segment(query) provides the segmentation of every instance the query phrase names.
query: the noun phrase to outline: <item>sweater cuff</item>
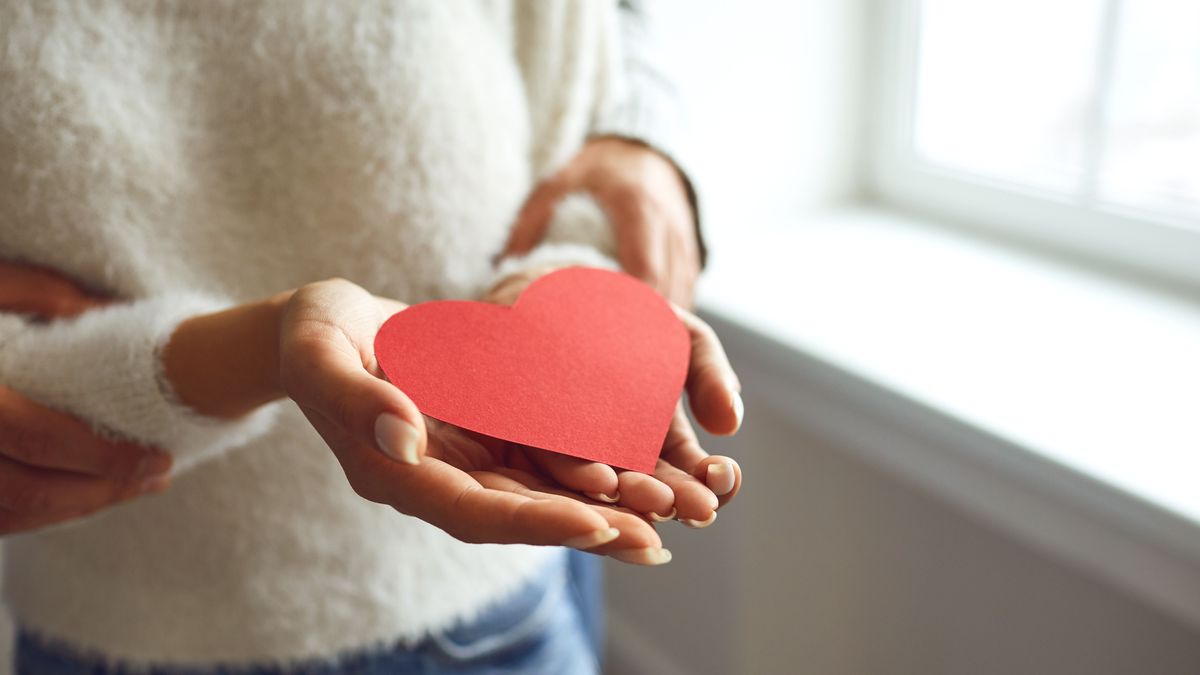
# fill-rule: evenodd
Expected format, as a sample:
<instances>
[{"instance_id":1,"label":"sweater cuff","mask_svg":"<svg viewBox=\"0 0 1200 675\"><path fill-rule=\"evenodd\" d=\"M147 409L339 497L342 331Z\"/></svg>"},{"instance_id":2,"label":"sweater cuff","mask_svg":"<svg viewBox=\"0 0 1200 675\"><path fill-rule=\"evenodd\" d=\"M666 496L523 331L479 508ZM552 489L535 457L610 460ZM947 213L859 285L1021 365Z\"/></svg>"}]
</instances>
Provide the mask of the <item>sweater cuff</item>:
<instances>
[{"instance_id":1,"label":"sweater cuff","mask_svg":"<svg viewBox=\"0 0 1200 675\"><path fill-rule=\"evenodd\" d=\"M175 456L174 473L178 474L226 450L246 443L269 430L279 405L270 404L240 419L226 420L201 415L179 402L163 373L161 353L174 330L184 319L224 309L229 303L195 294L172 294L90 311L75 319L40 325L29 324L17 334L7 330L0 358L0 382L41 404L73 414L91 423L100 433L163 449Z\"/></svg>"},{"instance_id":2,"label":"sweater cuff","mask_svg":"<svg viewBox=\"0 0 1200 675\"><path fill-rule=\"evenodd\" d=\"M532 268L556 266L583 266L603 268L616 271L620 269L615 259L617 253L615 235L606 214L588 193L579 192L570 194L559 202L551 222L541 243L525 255L507 257L498 262L490 285L494 285L507 277Z\"/></svg>"}]
</instances>

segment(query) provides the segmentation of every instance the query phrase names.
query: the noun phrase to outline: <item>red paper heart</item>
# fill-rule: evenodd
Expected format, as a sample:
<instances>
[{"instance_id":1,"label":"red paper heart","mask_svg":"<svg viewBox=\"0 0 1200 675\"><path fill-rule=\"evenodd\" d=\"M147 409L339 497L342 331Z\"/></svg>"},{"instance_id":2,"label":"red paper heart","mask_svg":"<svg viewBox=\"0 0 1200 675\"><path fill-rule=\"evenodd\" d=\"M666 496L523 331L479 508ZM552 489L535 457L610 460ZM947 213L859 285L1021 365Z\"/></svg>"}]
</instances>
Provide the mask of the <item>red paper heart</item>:
<instances>
[{"instance_id":1,"label":"red paper heart","mask_svg":"<svg viewBox=\"0 0 1200 675\"><path fill-rule=\"evenodd\" d=\"M375 354L388 379L407 394L426 415L489 436L645 473L652 473L684 383L690 352L689 333L667 303L645 284L623 274L598 269L568 268L543 276L528 286L512 307L466 301L440 301L414 305L386 320L375 339Z\"/></svg>"}]
</instances>

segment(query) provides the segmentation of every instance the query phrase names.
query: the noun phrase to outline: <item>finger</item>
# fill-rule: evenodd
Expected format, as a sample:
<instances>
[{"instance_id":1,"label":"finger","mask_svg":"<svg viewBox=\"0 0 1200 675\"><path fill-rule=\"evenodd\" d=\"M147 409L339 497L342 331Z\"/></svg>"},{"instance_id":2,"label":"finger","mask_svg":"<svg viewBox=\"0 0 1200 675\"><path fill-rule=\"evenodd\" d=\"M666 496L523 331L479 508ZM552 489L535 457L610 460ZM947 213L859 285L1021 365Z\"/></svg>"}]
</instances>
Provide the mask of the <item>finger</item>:
<instances>
[{"instance_id":1,"label":"finger","mask_svg":"<svg viewBox=\"0 0 1200 675\"><path fill-rule=\"evenodd\" d=\"M11 263L0 263L0 310L32 314L44 319L74 316L106 302L90 296L69 279L49 270L31 266Z\"/></svg>"},{"instance_id":2,"label":"finger","mask_svg":"<svg viewBox=\"0 0 1200 675\"><path fill-rule=\"evenodd\" d=\"M677 408L665 441L662 459L675 468L694 477L717 497L719 502L718 508L731 501L740 489L741 483L741 471L739 465L730 458L722 456L711 456L703 449L682 408ZM695 520L703 512L695 512L685 509L686 517Z\"/></svg>"},{"instance_id":3,"label":"finger","mask_svg":"<svg viewBox=\"0 0 1200 675\"><path fill-rule=\"evenodd\" d=\"M364 498L387 505L442 529L452 536L468 543L519 543L537 545L563 545L585 548L617 537L604 519L580 504L561 509L527 505L528 498L489 489L479 481L489 472L467 473L437 458L441 450L432 451L427 459L415 466L396 463L373 451L364 451L343 431L318 415L310 417L315 427L337 455L354 489Z\"/></svg>"},{"instance_id":4,"label":"finger","mask_svg":"<svg viewBox=\"0 0 1200 675\"><path fill-rule=\"evenodd\" d=\"M166 475L149 480L145 484L134 486L126 485L124 490L119 492L111 502L91 504L83 508L69 510L57 513L26 514L0 509L0 536L20 532L30 532L38 529L79 519L140 496L148 495L164 491L169 487L170 479Z\"/></svg>"},{"instance_id":5,"label":"finger","mask_svg":"<svg viewBox=\"0 0 1200 675\"><path fill-rule=\"evenodd\" d=\"M44 407L5 387L0 386L0 455L15 461L36 467L69 471L120 481L139 480L168 473L172 462L170 455L159 450L102 438L83 422L69 415Z\"/></svg>"},{"instance_id":6,"label":"finger","mask_svg":"<svg viewBox=\"0 0 1200 675\"><path fill-rule=\"evenodd\" d=\"M533 249L544 237L557 205L571 188L563 175L559 174L540 183L529 196L518 215L501 256L522 255Z\"/></svg>"},{"instance_id":7,"label":"finger","mask_svg":"<svg viewBox=\"0 0 1200 675\"><path fill-rule=\"evenodd\" d=\"M281 355L283 366L281 377L285 390L303 409L317 413L339 427L360 444L376 448L392 459L408 464L416 464L425 451L427 441L423 417L411 399L396 387L375 375L378 369L373 352L374 337L385 318L380 304L364 290L349 282L334 280L304 287L294 295L285 314Z\"/></svg>"},{"instance_id":8,"label":"finger","mask_svg":"<svg viewBox=\"0 0 1200 675\"><path fill-rule=\"evenodd\" d=\"M75 473L43 469L0 458L0 509L11 514L39 519L63 519L67 514L88 513L115 504L146 492L160 491L166 487L167 478L161 477L138 484L93 477Z\"/></svg>"},{"instance_id":9,"label":"finger","mask_svg":"<svg viewBox=\"0 0 1200 675\"><path fill-rule=\"evenodd\" d=\"M719 505L719 501L712 491L696 478L665 461L660 459L655 468L655 478L667 486L673 493L677 520L693 527L703 527L712 523L715 512Z\"/></svg>"},{"instance_id":10,"label":"finger","mask_svg":"<svg viewBox=\"0 0 1200 675\"><path fill-rule=\"evenodd\" d=\"M676 307L676 313L688 328L691 338L691 355L686 383L689 403L698 423L711 433L722 435L735 434L742 422L744 407L740 393L740 383L716 334L707 324L691 313Z\"/></svg>"},{"instance_id":11,"label":"finger","mask_svg":"<svg viewBox=\"0 0 1200 675\"><path fill-rule=\"evenodd\" d=\"M659 565L670 561L672 554L662 546L661 538L650 524L638 514L619 507L592 504L586 506L606 520L620 534L615 540L589 548L589 552L608 556L626 563L642 565ZM510 488L534 499L578 502L581 497L577 494L561 490L539 481L535 477L521 474L507 469L499 469L496 474L512 479L524 487L524 491L512 486Z\"/></svg>"},{"instance_id":12,"label":"finger","mask_svg":"<svg viewBox=\"0 0 1200 675\"><path fill-rule=\"evenodd\" d=\"M697 479L705 484L718 498L721 507L735 498L741 488L742 482L742 473L739 465L734 459L724 456L711 456L700 462L691 472Z\"/></svg>"},{"instance_id":13,"label":"finger","mask_svg":"<svg viewBox=\"0 0 1200 675\"><path fill-rule=\"evenodd\" d=\"M607 465L530 447L524 454L543 472L563 487L583 493L592 498L601 501L615 501L620 497L617 472Z\"/></svg>"},{"instance_id":14,"label":"finger","mask_svg":"<svg viewBox=\"0 0 1200 675\"><path fill-rule=\"evenodd\" d=\"M603 199L597 198L604 210L612 220L617 239L617 256L619 265L629 274L646 282L660 292L664 292L664 287L667 253L665 242L661 234L661 229L641 201L621 193Z\"/></svg>"},{"instance_id":15,"label":"finger","mask_svg":"<svg viewBox=\"0 0 1200 675\"><path fill-rule=\"evenodd\" d=\"M694 240L694 236L691 232L683 233L673 227L670 231L670 252L669 256L671 263L669 286L671 290L667 298L684 308L690 310L693 306L695 285L699 275L699 257Z\"/></svg>"},{"instance_id":16,"label":"finger","mask_svg":"<svg viewBox=\"0 0 1200 675\"><path fill-rule=\"evenodd\" d=\"M736 461L721 455L711 456L700 445L700 439L680 406L671 420L671 428L667 430L667 437L662 446L662 459L672 466L695 477L717 496L722 506L731 501L742 487L742 469Z\"/></svg>"},{"instance_id":17,"label":"finger","mask_svg":"<svg viewBox=\"0 0 1200 675\"><path fill-rule=\"evenodd\" d=\"M491 472L475 472L468 474L438 460L431 460L405 472L405 483L419 488L408 493L412 497L396 508L439 527L455 538L468 543L484 543L581 546L609 541L617 536L611 532L607 521L581 503L543 504L511 489L516 484L507 479L498 480L498 475Z\"/></svg>"},{"instance_id":18,"label":"finger","mask_svg":"<svg viewBox=\"0 0 1200 675\"><path fill-rule=\"evenodd\" d=\"M645 514L651 521L660 522L673 519L676 515L674 505L675 495L671 488L655 477L632 471L623 471L618 475L620 496L619 504L641 514Z\"/></svg>"}]
</instances>

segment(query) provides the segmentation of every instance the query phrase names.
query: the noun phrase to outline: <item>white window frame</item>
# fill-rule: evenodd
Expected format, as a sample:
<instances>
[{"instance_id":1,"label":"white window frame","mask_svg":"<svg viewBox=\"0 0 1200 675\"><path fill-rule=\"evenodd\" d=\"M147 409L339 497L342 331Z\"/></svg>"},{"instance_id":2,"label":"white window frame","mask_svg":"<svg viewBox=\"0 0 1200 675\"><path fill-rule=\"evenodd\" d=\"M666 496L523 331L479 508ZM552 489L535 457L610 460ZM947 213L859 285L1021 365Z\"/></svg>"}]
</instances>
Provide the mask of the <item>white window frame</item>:
<instances>
[{"instance_id":1,"label":"white window frame","mask_svg":"<svg viewBox=\"0 0 1200 675\"><path fill-rule=\"evenodd\" d=\"M919 8L919 0L877 0L872 3L866 100L866 191L868 199L893 208L954 225L1038 251L1081 260L1106 273L1120 273L1181 290L1190 295L1200 295L1200 224L1108 205L1087 196L1071 198L1025 186L932 165L916 155L913 139ZM1103 39L1111 55L1116 0L1109 0L1110 6ZM1103 120L1095 120L1097 131ZM1102 74L1109 66L1101 64Z\"/></svg>"}]
</instances>

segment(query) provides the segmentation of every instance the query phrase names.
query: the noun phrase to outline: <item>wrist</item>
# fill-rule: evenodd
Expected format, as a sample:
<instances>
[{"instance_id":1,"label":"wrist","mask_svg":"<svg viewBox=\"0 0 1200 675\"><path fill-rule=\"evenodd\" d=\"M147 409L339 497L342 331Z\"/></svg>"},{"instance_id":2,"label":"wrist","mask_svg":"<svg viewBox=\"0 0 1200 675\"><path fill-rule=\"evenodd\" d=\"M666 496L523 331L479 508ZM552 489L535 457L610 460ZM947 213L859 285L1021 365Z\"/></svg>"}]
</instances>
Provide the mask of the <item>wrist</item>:
<instances>
[{"instance_id":1,"label":"wrist","mask_svg":"<svg viewBox=\"0 0 1200 675\"><path fill-rule=\"evenodd\" d=\"M283 396L279 375L279 336L283 312L293 292L287 291L262 300L236 306L220 312L192 317L180 323L164 347L162 357L164 375L179 401L201 414L221 418L237 418Z\"/></svg>"},{"instance_id":2,"label":"wrist","mask_svg":"<svg viewBox=\"0 0 1200 675\"><path fill-rule=\"evenodd\" d=\"M514 304L521 292L536 279L566 266L557 264L548 264L525 268L501 278L484 294L484 300L495 304L510 305Z\"/></svg>"}]
</instances>

